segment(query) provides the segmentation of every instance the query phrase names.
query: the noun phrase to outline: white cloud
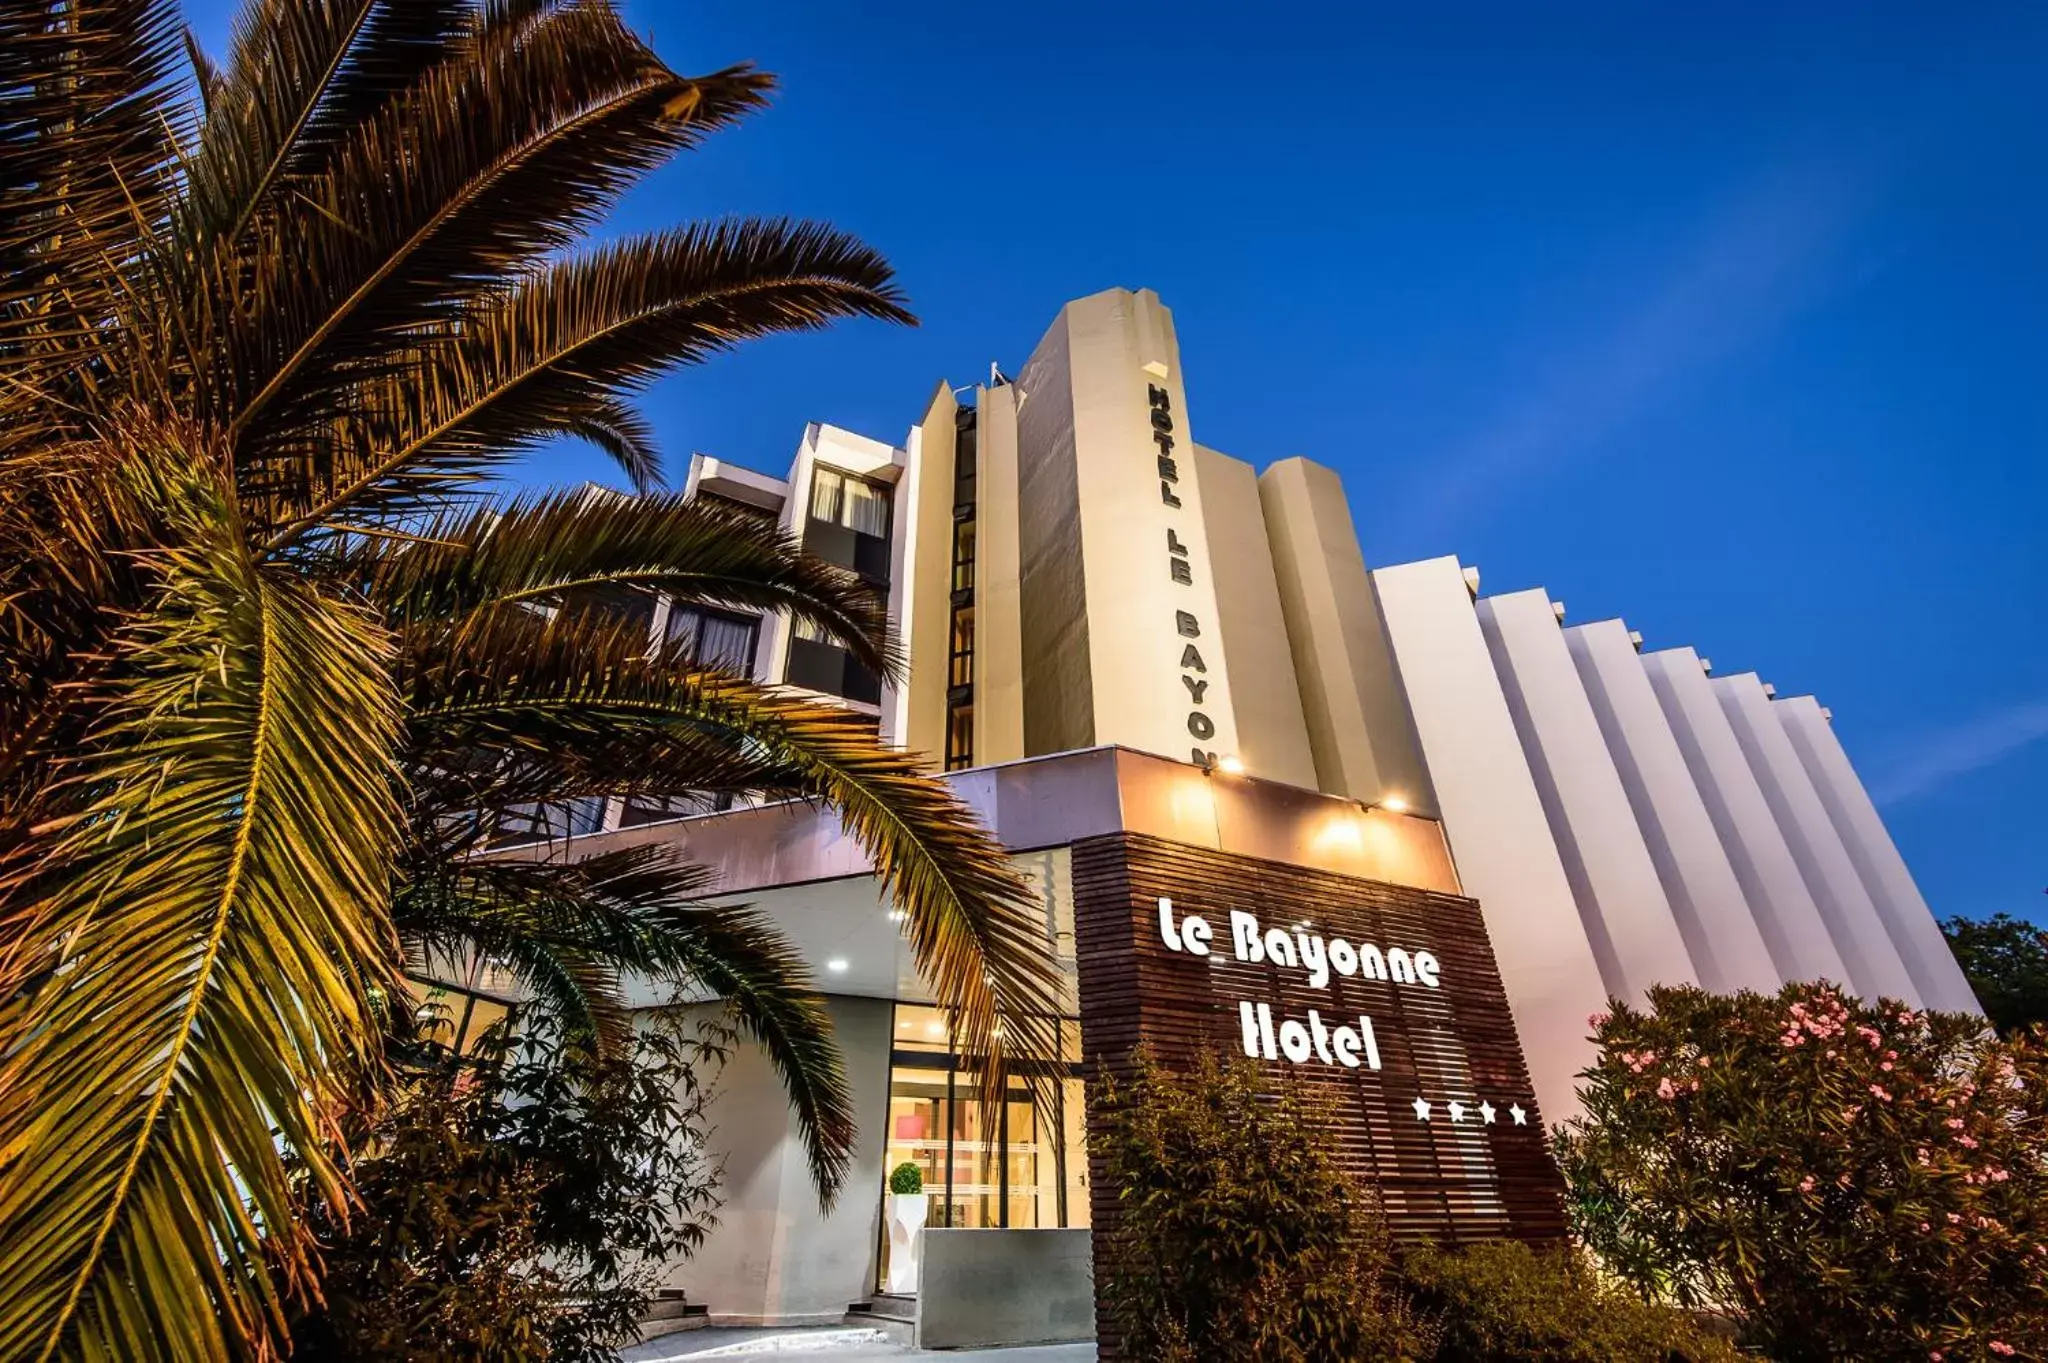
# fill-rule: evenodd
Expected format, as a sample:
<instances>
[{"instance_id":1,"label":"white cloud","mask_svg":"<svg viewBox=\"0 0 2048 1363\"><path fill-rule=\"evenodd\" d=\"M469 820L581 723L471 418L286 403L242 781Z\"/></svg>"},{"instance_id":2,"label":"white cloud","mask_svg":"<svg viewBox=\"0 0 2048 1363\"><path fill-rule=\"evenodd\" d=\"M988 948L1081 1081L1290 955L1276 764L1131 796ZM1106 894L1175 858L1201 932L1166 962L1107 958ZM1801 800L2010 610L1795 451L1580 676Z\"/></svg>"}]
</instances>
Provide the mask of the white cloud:
<instances>
[{"instance_id":1,"label":"white cloud","mask_svg":"<svg viewBox=\"0 0 2048 1363\"><path fill-rule=\"evenodd\" d=\"M2048 698L2009 707L1956 727L1930 734L1911 750L1884 765L1871 787L1872 800L1881 805L1898 803L1940 787L1955 778L1992 765L2048 736Z\"/></svg>"}]
</instances>

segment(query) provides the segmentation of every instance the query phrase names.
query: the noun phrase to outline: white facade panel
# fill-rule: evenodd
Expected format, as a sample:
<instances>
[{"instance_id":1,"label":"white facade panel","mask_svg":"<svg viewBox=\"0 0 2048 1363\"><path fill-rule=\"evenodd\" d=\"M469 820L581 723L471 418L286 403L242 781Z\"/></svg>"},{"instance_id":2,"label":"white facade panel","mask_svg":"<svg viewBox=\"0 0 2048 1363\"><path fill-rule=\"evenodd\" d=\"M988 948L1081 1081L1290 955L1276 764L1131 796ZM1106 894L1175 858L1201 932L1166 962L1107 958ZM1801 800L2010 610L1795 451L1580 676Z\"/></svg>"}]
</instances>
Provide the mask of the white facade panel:
<instances>
[{"instance_id":1,"label":"white facade panel","mask_svg":"<svg viewBox=\"0 0 2048 1363\"><path fill-rule=\"evenodd\" d=\"M1942 1010L1981 1014L1982 1010L1934 918L1820 705L1812 696L1776 700L1771 707L1803 763L1830 818L1926 1005Z\"/></svg>"},{"instance_id":2,"label":"white facade panel","mask_svg":"<svg viewBox=\"0 0 2048 1363\"><path fill-rule=\"evenodd\" d=\"M1608 997L1584 927L1457 560L1446 557L1380 570L1373 575L1402 688L1408 699L1461 884L1480 903L1544 1116L1553 1124L1579 1112L1574 1077L1594 1059L1585 1018Z\"/></svg>"},{"instance_id":3,"label":"white facade panel","mask_svg":"<svg viewBox=\"0 0 2048 1363\"><path fill-rule=\"evenodd\" d=\"M1723 708L1856 987L1867 998L1896 998L1919 1004L1917 988L1831 822L1811 780L1771 708L1772 702L1755 673L1713 679L1712 687Z\"/></svg>"},{"instance_id":4,"label":"white facade panel","mask_svg":"<svg viewBox=\"0 0 2048 1363\"><path fill-rule=\"evenodd\" d=\"M1562 632L1701 984L1719 993L1746 988L1773 993L1783 982L1679 745L1641 663L1626 625L1616 619L1567 628Z\"/></svg>"},{"instance_id":5,"label":"white facade panel","mask_svg":"<svg viewBox=\"0 0 2048 1363\"><path fill-rule=\"evenodd\" d=\"M1782 980L1829 979L1861 990L1841 956L1696 652L1688 647L1643 654L1641 662L1696 783Z\"/></svg>"},{"instance_id":6,"label":"white facade panel","mask_svg":"<svg viewBox=\"0 0 2048 1363\"><path fill-rule=\"evenodd\" d=\"M1699 978L1566 643L1552 602L1541 589L1481 599L1475 609L1608 994L1640 1003L1651 985L1698 983Z\"/></svg>"}]
</instances>

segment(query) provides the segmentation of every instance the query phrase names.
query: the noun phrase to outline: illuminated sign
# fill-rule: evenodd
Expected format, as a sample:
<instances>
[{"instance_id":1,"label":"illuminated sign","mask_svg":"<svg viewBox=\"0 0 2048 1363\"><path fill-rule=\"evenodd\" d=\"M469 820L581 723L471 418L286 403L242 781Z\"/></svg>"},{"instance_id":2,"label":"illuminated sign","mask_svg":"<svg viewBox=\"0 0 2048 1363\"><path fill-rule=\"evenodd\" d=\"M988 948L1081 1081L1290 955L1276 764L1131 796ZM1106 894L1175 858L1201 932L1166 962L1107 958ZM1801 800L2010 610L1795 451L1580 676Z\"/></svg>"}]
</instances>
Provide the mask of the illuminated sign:
<instances>
[{"instance_id":1,"label":"illuminated sign","mask_svg":"<svg viewBox=\"0 0 2048 1363\"><path fill-rule=\"evenodd\" d=\"M1085 1057L1108 1074L1124 1074L1141 1048L1170 1069L1190 1067L1204 1055L1242 1057L1272 1082L1310 1094L1337 1163L1375 1187L1397 1239L1562 1238L1561 1183L1549 1155L1513 1019L1477 903L1460 896L1349 876L1126 832L1079 841L1071 849L1078 995ZM1093 1211L1098 1232L1116 1222L1115 1194L1097 1185Z\"/></svg>"},{"instance_id":2,"label":"illuminated sign","mask_svg":"<svg viewBox=\"0 0 2048 1363\"><path fill-rule=\"evenodd\" d=\"M1187 731L1199 742L1206 742L1217 733L1213 719L1202 708L1212 681L1196 640L1202 637L1201 621L1192 611L1175 609L1176 634L1184 639L1179 661L1181 683L1187 693ZM1175 431L1170 394L1158 384L1148 384L1148 407L1153 441L1157 447L1156 463L1162 504L1176 511L1184 506L1175 489L1181 479L1175 454ZM1166 530L1166 563L1170 581L1182 586L1194 586L1195 576L1189 550L1170 523ZM1214 765L1217 753L1197 746L1192 749L1192 761L1204 766Z\"/></svg>"},{"instance_id":3,"label":"illuminated sign","mask_svg":"<svg viewBox=\"0 0 2048 1363\"><path fill-rule=\"evenodd\" d=\"M1255 915L1234 909L1229 914L1231 953L1237 961L1253 964L1268 962L1302 970L1311 989L1329 990L1333 976L1440 988L1440 964L1432 952L1360 943L1308 931L1306 927L1262 929ZM1318 1008L1307 1008L1305 1021L1285 1017L1277 1023L1269 1003L1238 1000L1243 1052L1250 1057L1301 1064L1313 1059L1342 1068L1380 1070L1383 1065L1371 1016L1358 1014L1355 1023L1327 1021ZM1170 951L1209 957L1215 930L1202 915L1177 913L1169 896L1157 899L1160 938Z\"/></svg>"}]
</instances>

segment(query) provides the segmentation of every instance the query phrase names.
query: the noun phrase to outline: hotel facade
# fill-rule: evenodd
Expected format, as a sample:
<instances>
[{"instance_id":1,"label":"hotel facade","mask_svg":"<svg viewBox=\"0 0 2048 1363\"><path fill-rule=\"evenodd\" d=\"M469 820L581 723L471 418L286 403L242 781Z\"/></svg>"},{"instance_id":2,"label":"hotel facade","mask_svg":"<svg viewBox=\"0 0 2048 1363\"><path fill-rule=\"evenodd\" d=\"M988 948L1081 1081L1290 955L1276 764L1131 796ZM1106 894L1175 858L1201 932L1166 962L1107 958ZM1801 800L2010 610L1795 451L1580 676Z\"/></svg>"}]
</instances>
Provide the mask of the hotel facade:
<instances>
[{"instance_id":1,"label":"hotel facade","mask_svg":"<svg viewBox=\"0 0 2048 1363\"><path fill-rule=\"evenodd\" d=\"M1171 1056L1206 1047L1255 1055L1277 1082L1324 1085L1345 1159L1377 1183L1397 1232L1466 1238L1557 1235L1561 1216L1541 1132L1575 1111L1574 1075L1591 1061L1586 1015L1661 982L1762 989L1817 976L1923 1007L1980 1011L1819 702L1780 696L1753 671L1719 672L1689 647L1652 649L1622 620L1575 623L1541 589L1481 596L1478 572L1451 557L1369 568L1335 472L1299 457L1256 468L1199 442L1170 312L1152 292L1114 289L1066 304L1015 379L936 389L898 443L812 423L781 477L697 455L688 491L771 521L884 592L909 667L892 683L788 621L651 601L648 628L714 662L871 714L883 741L925 754L1005 843L1033 888L1068 989L1068 1065L1019 1078L1001 1105L979 1103L863 856L828 812L798 804L694 810L585 805L552 825L559 855L668 840L717 872L717 893L771 911L817 971L844 1050L863 1128L858 1162L836 1207L820 1211L780 1088L764 1059L743 1053L726 1070L715 1115L727 1197L719 1229L670 1281L717 1319L766 1323L837 1319L892 1285L929 1345L1080 1337L1091 1332L1087 1228L1115 1210L1088 1176L1083 1073L1145 1041ZM884 1178L904 1161L923 1171L925 1232L907 1242Z\"/></svg>"}]
</instances>

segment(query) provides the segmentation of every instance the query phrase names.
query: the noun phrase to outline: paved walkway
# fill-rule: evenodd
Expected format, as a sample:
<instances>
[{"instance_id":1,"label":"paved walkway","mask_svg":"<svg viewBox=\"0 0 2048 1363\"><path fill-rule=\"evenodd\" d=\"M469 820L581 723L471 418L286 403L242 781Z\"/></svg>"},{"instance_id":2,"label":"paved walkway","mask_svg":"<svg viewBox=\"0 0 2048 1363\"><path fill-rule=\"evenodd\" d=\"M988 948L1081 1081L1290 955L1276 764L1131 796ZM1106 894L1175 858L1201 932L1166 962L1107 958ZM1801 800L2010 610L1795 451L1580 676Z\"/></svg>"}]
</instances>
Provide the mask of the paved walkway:
<instances>
[{"instance_id":1,"label":"paved walkway","mask_svg":"<svg viewBox=\"0 0 2048 1363\"><path fill-rule=\"evenodd\" d=\"M806 1363L894 1363L898 1360L988 1360L992 1363L1094 1363L1096 1352L1093 1343L996 1349L928 1351L890 1342L882 1331L859 1327L818 1327L798 1329L714 1328L675 1333L621 1351L626 1363L709 1363L722 1359L738 1359L753 1363L782 1363L786 1360L802 1360Z\"/></svg>"}]
</instances>

